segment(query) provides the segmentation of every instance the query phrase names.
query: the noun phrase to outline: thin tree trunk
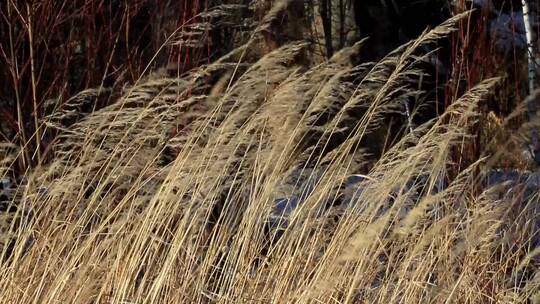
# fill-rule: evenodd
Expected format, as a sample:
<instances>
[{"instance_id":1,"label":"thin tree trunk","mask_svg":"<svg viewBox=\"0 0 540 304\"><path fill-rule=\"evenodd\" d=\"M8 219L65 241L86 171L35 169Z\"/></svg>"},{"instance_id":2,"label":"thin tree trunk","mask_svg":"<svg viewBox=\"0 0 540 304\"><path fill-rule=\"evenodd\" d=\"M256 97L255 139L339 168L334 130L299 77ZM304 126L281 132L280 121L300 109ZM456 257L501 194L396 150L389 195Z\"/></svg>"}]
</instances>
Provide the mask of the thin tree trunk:
<instances>
[{"instance_id":1,"label":"thin tree trunk","mask_svg":"<svg viewBox=\"0 0 540 304\"><path fill-rule=\"evenodd\" d=\"M333 51L332 28L332 13L331 0L321 0L320 5L320 13L323 25L324 34L325 38L325 44L328 58L333 55Z\"/></svg>"},{"instance_id":2,"label":"thin tree trunk","mask_svg":"<svg viewBox=\"0 0 540 304\"><path fill-rule=\"evenodd\" d=\"M537 74L537 66L535 44L535 39L534 35L533 26L531 22L531 11L530 6L527 0L521 0L526 34L527 45L528 67L528 75L529 93L532 94L536 88Z\"/></svg>"},{"instance_id":3,"label":"thin tree trunk","mask_svg":"<svg viewBox=\"0 0 540 304\"><path fill-rule=\"evenodd\" d=\"M344 1L345 0L339 0L339 13L340 23L339 31L340 37L339 48L342 49L345 45L345 33L346 13L346 7Z\"/></svg>"},{"instance_id":4,"label":"thin tree trunk","mask_svg":"<svg viewBox=\"0 0 540 304\"><path fill-rule=\"evenodd\" d=\"M537 97L535 93L537 78L537 66L535 42L535 38L531 21L531 8L528 0L521 0L526 35L527 45L528 73L528 82L529 98L526 99L526 103L529 121L535 124L537 119L536 110ZM532 150L534 158L537 163L540 161L540 149L538 139L538 133L535 126L533 127L531 132Z\"/></svg>"}]
</instances>

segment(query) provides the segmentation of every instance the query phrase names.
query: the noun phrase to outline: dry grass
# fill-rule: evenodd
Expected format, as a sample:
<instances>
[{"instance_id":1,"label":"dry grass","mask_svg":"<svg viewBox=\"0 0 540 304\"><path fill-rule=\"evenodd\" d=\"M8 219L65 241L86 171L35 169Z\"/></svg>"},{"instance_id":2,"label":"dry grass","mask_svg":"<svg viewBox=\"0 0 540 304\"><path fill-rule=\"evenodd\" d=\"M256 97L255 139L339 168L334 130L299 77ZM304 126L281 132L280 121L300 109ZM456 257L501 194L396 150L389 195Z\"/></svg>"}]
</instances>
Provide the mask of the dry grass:
<instances>
[{"instance_id":1,"label":"dry grass","mask_svg":"<svg viewBox=\"0 0 540 304\"><path fill-rule=\"evenodd\" d=\"M427 57L417 54L421 46L450 33L460 15L375 63L353 67L349 58L360 50L362 42L340 52L323 64L308 68L299 63L305 43L289 44L250 63L249 45L179 78L151 76L126 89L117 102L67 126L61 124L69 111L50 116L45 123L61 133L51 148L51 162L30 172L20 191L17 217L9 229L18 235L10 253L5 245L0 266L0 303L457 303L525 303L539 294L538 247L538 201L536 191L523 191L524 184L505 184L482 188L475 174L489 160L483 159L455 174L448 172L451 150L470 140L470 130L478 117L478 105L498 80L488 79L454 101L443 116L416 127L389 148L383 136L388 113L404 113L403 101L420 94L414 84L420 64ZM296 197L302 203L280 220L281 229L269 229L268 220L281 217L273 208L277 199ZM363 177L358 184L345 186L350 176ZM382 157L370 155L372 146L381 147ZM312 184L306 191L305 180Z\"/></svg>"}]
</instances>

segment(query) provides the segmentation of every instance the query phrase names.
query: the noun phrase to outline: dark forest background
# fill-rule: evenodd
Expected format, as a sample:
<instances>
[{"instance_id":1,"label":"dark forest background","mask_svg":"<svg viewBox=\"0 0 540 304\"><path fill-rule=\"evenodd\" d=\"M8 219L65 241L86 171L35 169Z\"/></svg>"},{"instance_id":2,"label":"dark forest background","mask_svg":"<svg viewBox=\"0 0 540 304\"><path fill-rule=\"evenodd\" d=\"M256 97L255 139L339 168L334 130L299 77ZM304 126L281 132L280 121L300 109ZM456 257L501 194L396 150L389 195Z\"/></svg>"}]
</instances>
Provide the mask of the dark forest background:
<instances>
[{"instance_id":1,"label":"dark forest background","mask_svg":"<svg viewBox=\"0 0 540 304\"><path fill-rule=\"evenodd\" d=\"M58 109L72 96L88 88L103 88L102 93L76 110L80 116L105 106L117 97L123 86L134 83L149 72L161 69L173 74L180 75L193 68L212 61L246 42L253 30L276 1L221 0L137 1L104 0L48 1L9 1L0 3L0 140L25 148L18 166L20 170L37 164L52 139L38 125L42 118ZM310 41L310 51L303 60L313 63L321 62L344 47L369 37L361 54L356 60L360 63L379 60L396 47L415 38L425 30L434 27L451 16L463 11L474 10L470 17L462 22L459 31L447 39L429 47L434 54L427 66L423 87L437 103L426 114L426 119L442 112L452 98L488 77L501 76L505 79L495 97L484 105L485 116L480 123L477 143L466 152L478 156L482 149L482 135L489 137L489 126L494 128L528 95L527 48L522 2L514 0L465 1L427 0L414 1L398 0L293 0L265 32L264 39L257 46L262 54L292 41L301 40ZM537 1L529 0L534 36L538 34ZM504 166L531 167L532 161L509 158Z\"/></svg>"}]
</instances>

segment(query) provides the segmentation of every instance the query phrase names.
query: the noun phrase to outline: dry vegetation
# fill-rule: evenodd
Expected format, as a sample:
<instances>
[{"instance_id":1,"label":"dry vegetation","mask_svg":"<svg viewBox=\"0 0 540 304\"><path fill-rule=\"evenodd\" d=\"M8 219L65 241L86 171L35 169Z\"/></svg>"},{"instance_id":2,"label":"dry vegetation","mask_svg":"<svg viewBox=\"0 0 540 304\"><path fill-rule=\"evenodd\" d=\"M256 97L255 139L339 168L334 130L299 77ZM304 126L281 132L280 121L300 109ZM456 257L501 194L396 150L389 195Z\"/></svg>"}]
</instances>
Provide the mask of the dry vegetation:
<instances>
[{"instance_id":1,"label":"dry vegetation","mask_svg":"<svg viewBox=\"0 0 540 304\"><path fill-rule=\"evenodd\" d=\"M481 177L502 154L483 155L469 166L457 166L451 154L473 140L473 130L480 115L479 104L492 93L500 79L487 79L453 101L444 114L419 126L407 126L403 136L394 139L386 125L389 114L406 110L402 101L425 94L416 87L422 64L431 54L421 54L422 47L451 33L462 14L397 49L378 62L355 66L351 59L362 49L363 41L335 53L328 61L308 67L301 59L309 47L305 42L290 43L262 56L253 48L279 8L274 8L253 33L249 42L223 57L177 77L161 70L123 88L121 96L112 104L80 118L72 111L88 96L99 96L101 88L83 91L43 120L41 129L59 132L45 155L50 161L30 170L12 198L17 207L3 229L0 268L0 303L540 303L540 244L538 191L527 178L491 183ZM5 144L0 177L8 172L20 150ZM532 124L525 124L507 140L509 147L521 144ZM513 117L524 114L519 106Z\"/></svg>"}]
</instances>

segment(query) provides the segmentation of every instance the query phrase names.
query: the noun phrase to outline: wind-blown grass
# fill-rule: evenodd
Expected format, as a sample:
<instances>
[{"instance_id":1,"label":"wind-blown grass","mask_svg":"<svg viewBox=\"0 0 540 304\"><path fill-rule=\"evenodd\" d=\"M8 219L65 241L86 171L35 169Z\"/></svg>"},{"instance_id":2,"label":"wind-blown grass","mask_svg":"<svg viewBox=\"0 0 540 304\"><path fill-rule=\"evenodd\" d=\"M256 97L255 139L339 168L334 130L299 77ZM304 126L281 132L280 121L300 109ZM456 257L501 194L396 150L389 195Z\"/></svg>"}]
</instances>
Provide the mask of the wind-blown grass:
<instances>
[{"instance_id":1,"label":"wind-blown grass","mask_svg":"<svg viewBox=\"0 0 540 304\"><path fill-rule=\"evenodd\" d=\"M150 76L125 90L117 102L72 123L70 112L58 112L47 119L47 126L60 131L51 152L51 162L30 173L19 197L18 219L10 228L17 236L13 247L3 246L0 280L0 303L241 303L245 302L302 303L524 303L538 294L538 243L538 201L536 191L518 191L527 185L506 184L483 188L476 177L486 158L456 172L449 172L451 149L470 139L470 130L478 116L478 104L488 95L498 79L488 79L454 101L443 115L414 128L390 145L385 137L388 113L405 113L404 102L421 93L414 86L421 64L429 54L417 55L421 46L447 35L461 16L457 16L375 63L353 66L350 59L360 51L363 41L338 53L321 65L307 67L298 60L307 45L302 42L288 44L250 63L249 46L238 49L222 59L177 78ZM297 206L282 213L274 207L278 199L292 204L295 197ZM71 124L64 125L67 114Z\"/></svg>"}]
</instances>

